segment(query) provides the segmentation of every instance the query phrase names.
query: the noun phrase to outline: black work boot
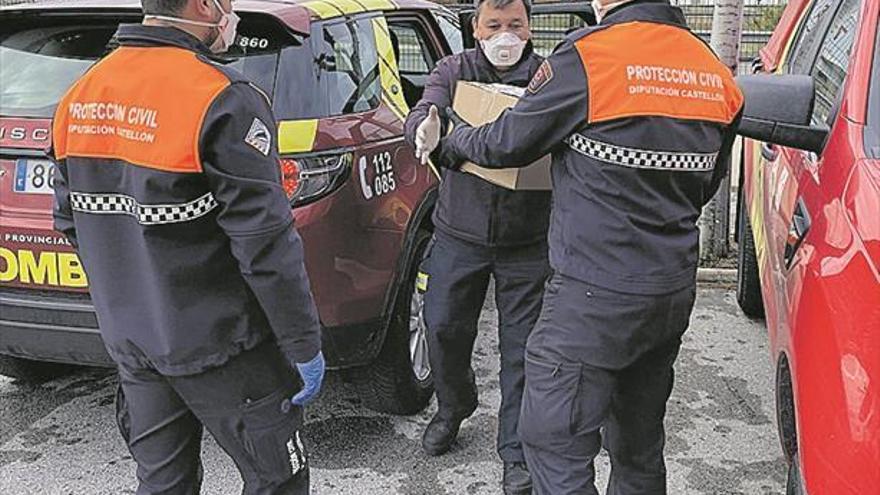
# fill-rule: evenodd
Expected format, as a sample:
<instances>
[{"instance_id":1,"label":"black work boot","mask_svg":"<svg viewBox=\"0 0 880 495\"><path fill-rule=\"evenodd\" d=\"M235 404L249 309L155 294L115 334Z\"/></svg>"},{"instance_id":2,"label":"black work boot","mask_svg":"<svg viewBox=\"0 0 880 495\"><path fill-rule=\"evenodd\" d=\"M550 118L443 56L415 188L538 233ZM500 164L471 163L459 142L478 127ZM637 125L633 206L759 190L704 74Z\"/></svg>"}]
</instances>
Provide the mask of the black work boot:
<instances>
[{"instance_id":1,"label":"black work boot","mask_svg":"<svg viewBox=\"0 0 880 495\"><path fill-rule=\"evenodd\" d=\"M530 474L525 463L521 462L505 462L503 468L503 481L502 479L503 493L506 495L530 495L532 492L532 483Z\"/></svg>"},{"instance_id":2,"label":"black work boot","mask_svg":"<svg viewBox=\"0 0 880 495\"><path fill-rule=\"evenodd\" d=\"M439 456L449 451L459 431L461 420L457 421L442 418L436 413L426 428L422 440L422 446L424 451L431 456Z\"/></svg>"}]
</instances>

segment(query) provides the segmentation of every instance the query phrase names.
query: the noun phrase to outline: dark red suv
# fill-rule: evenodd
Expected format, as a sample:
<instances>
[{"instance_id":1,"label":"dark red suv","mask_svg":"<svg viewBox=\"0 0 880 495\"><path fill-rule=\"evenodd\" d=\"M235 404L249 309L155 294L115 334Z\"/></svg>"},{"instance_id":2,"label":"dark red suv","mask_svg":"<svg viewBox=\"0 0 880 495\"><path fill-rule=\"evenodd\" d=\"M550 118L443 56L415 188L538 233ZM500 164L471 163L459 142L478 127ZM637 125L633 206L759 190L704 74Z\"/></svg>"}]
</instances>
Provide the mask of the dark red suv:
<instances>
[{"instance_id":1,"label":"dark red suv","mask_svg":"<svg viewBox=\"0 0 880 495\"><path fill-rule=\"evenodd\" d=\"M366 403L379 410L409 414L424 408L432 392L419 293L415 286L417 267L431 235L430 215L438 182L428 169L420 166L403 140L402 122L436 60L462 46L456 16L442 7L419 0L341 0L288 2L238 0L235 5L242 18L231 61L273 97L285 185L305 245L306 261L322 322L325 352L332 367L353 369ZM119 22L140 22L140 3L128 1L77 0L4 7L0 15L0 202L0 373L21 377L46 368L41 361L109 365L87 291L87 276L68 243L51 226L53 164L48 155L52 112L65 89L113 45L112 36Z\"/></svg>"},{"instance_id":2,"label":"dark red suv","mask_svg":"<svg viewBox=\"0 0 880 495\"><path fill-rule=\"evenodd\" d=\"M427 167L420 166L403 140L403 121L410 105L419 99L426 80L438 59L461 50L470 37L459 30L459 17L441 6L421 0L236 0L235 9L242 18L230 61L271 96L278 123L282 170L297 226L304 241L307 266L323 327L325 352L331 367L349 370L366 404L377 410L409 414L423 409L433 391L416 270L433 231L430 218L438 183ZM135 0L51 0L0 8L0 318L0 374L22 377L42 374L50 362L101 365L111 364L99 336L97 321L89 299L86 273L66 240L51 228L53 162L49 158L51 118L57 103L70 84L113 46L112 36L120 22L140 22L140 3ZM589 17L586 5L538 5L533 12L536 49L545 54L571 29L583 26Z\"/></svg>"}]
</instances>

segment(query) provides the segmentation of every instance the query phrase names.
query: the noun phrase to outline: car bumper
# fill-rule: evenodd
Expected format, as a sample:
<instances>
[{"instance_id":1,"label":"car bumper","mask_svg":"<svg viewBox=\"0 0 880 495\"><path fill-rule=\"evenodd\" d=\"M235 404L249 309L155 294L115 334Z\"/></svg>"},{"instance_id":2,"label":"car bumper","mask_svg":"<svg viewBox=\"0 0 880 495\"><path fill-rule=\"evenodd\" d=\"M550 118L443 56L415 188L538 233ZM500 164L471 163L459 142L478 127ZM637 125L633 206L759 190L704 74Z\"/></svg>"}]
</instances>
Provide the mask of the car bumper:
<instances>
[{"instance_id":1,"label":"car bumper","mask_svg":"<svg viewBox=\"0 0 880 495\"><path fill-rule=\"evenodd\" d=\"M75 364L102 366L112 366L112 362L104 347L101 339L93 306L85 299L69 299L14 293L12 294L0 294L0 353L30 359Z\"/></svg>"},{"instance_id":2,"label":"car bumper","mask_svg":"<svg viewBox=\"0 0 880 495\"><path fill-rule=\"evenodd\" d=\"M69 299L17 293L2 293L0 297L0 354L8 355L35 360L94 366L114 366L102 342L93 305L86 299ZM329 368L349 368L369 364L377 355L381 346L381 320L367 322L323 329L322 338L325 357Z\"/></svg>"}]
</instances>

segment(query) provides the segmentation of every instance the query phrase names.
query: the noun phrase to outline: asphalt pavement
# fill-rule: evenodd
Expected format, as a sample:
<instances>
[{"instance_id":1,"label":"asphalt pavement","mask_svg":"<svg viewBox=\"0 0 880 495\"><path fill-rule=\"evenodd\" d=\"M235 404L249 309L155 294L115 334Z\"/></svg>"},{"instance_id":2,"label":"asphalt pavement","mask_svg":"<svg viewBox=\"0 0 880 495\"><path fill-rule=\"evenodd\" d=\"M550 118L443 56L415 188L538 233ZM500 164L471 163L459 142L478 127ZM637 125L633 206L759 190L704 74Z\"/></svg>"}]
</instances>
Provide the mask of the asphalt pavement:
<instances>
[{"instance_id":1,"label":"asphalt pavement","mask_svg":"<svg viewBox=\"0 0 880 495\"><path fill-rule=\"evenodd\" d=\"M676 369L676 383L667 414L667 459L669 494L784 494L785 469L774 423L773 379L764 324L746 319L737 309L733 291L726 287L702 286ZM494 449L499 390L495 307L488 302L482 315L474 364L482 402L474 416L464 423L455 450L440 458L429 458L420 451L420 436L436 405L414 417L396 417L374 413L360 405L356 391L337 374L330 374L322 398L308 411L307 438L311 456L313 493L324 495L348 494L369 495L499 494L501 466ZM78 369L62 377L39 385L28 385L0 376L0 495L57 494L134 494L135 467L116 429L114 419L115 375L108 370ZM205 471L204 494L240 494L241 482L232 464L209 436L202 445ZM609 467L605 453L597 460L598 486L605 487Z\"/></svg>"}]
</instances>

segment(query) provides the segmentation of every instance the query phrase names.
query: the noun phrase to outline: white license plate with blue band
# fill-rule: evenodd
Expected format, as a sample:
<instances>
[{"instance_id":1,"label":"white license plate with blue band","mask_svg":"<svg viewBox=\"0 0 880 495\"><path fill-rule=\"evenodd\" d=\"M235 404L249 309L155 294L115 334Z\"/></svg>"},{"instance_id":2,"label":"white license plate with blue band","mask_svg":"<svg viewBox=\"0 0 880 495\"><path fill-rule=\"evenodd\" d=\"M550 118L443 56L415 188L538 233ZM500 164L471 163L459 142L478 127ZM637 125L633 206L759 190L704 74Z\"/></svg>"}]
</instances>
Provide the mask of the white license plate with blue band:
<instances>
[{"instance_id":1,"label":"white license plate with blue band","mask_svg":"<svg viewBox=\"0 0 880 495\"><path fill-rule=\"evenodd\" d=\"M30 159L20 159L16 161L15 176L13 187L14 192L26 194L53 194L55 167L54 163L50 160Z\"/></svg>"}]
</instances>

